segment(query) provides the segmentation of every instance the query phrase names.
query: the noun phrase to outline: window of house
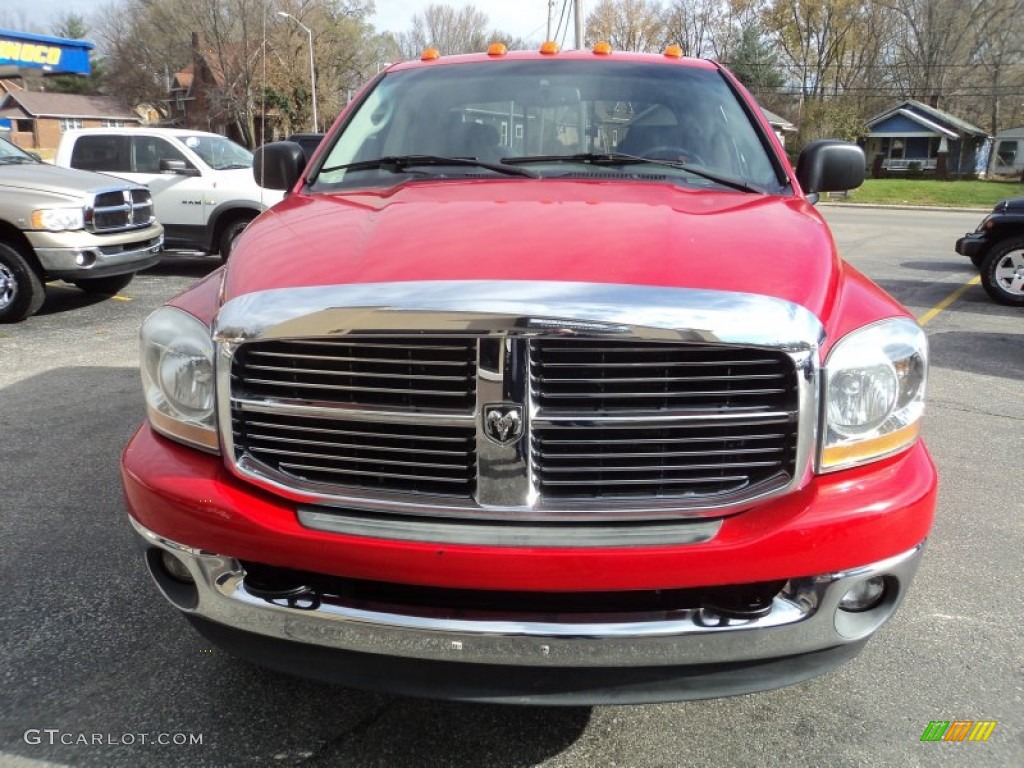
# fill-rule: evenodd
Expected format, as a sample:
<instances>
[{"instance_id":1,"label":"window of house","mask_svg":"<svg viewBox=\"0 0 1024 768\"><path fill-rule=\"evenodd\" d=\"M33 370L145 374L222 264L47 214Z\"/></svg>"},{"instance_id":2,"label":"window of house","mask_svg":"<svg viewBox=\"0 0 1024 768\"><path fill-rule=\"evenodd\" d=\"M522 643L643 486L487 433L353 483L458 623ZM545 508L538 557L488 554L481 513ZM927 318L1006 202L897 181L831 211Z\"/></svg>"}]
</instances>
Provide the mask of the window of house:
<instances>
[{"instance_id":1,"label":"window of house","mask_svg":"<svg viewBox=\"0 0 1024 768\"><path fill-rule=\"evenodd\" d=\"M83 121L79 118L59 118L59 126L62 133L68 130L75 129L79 129L83 127Z\"/></svg>"},{"instance_id":2,"label":"window of house","mask_svg":"<svg viewBox=\"0 0 1024 768\"><path fill-rule=\"evenodd\" d=\"M999 142L996 152L998 163L1005 166L1013 166L1015 162L1017 154L1017 148L1018 142L1015 140L1004 140Z\"/></svg>"},{"instance_id":3,"label":"window of house","mask_svg":"<svg viewBox=\"0 0 1024 768\"><path fill-rule=\"evenodd\" d=\"M101 121L102 127L107 128L116 128L125 127L126 123L124 120L109 119L105 119Z\"/></svg>"},{"instance_id":4,"label":"window of house","mask_svg":"<svg viewBox=\"0 0 1024 768\"><path fill-rule=\"evenodd\" d=\"M16 132L31 133L34 131L34 120L26 120L20 119L15 121L15 128Z\"/></svg>"}]
</instances>

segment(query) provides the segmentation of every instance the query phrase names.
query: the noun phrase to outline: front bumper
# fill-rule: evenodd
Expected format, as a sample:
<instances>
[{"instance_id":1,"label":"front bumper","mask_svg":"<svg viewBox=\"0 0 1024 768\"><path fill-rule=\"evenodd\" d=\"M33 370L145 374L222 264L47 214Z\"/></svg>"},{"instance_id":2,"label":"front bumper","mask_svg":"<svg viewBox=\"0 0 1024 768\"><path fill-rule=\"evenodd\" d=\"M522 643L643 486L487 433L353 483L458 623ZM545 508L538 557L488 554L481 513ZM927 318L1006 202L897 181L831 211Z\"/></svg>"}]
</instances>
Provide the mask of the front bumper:
<instances>
[{"instance_id":1,"label":"front bumper","mask_svg":"<svg viewBox=\"0 0 1024 768\"><path fill-rule=\"evenodd\" d=\"M990 245L986 233L967 233L956 241L955 250L958 254L968 257L972 257L976 256L985 250Z\"/></svg>"},{"instance_id":2,"label":"front bumper","mask_svg":"<svg viewBox=\"0 0 1024 768\"><path fill-rule=\"evenodd\" d=\"M935 469L922 442L898 456L868 466L817 477L803 489L726 518L710 540L662 545L580 548L455 545L356 536L304 528L295 503L256 488L231 474L220 457L201 453L161 437L144 424L124 452L122 470L131 519L146 547L150 570L164 594L208 637L259 663L294 673L366 687L433 696L516 702L573 703L668 701L743 693L786 685L822 673L850 658L897 609L913 577L935 511ZM334 593L301 593L278 599L261 598L245 587L245 563L249 562L371 581L459 590L504 590L525 593L651 590L745 584L777 580L785 583L764 616L724 620L705 607L627 615L573 616L538 613L479 617L449 610L435 612L362 602ZM884 577L887 593L879 605L859 614L838 610L839 601L852 585L876 575ZM195 584L184 588L159 567L161 551L172 554L186 567Z\"/></svg>"},{"instance_id":3,"label":"front bumper","mask_svg":"<svg viewBox=\"0 0 1024 768\"><path fill-rule=\"evenodd\" d=\"M202 633L235 653L289 672L404 693L504 701L559 703L633 702L686 699L752 692L789 684L820 674L852 657L899 606L919 564L923 544L887 560L844 571L791 579L773 601L770 611L758 618L729 619L703 608L589 620L541 613L531 617L475 619L449 611L400 612L335 595L308 592L279 598L258 597L247 588L245 567L235 559L191 548L160 536L132 521L146 547L151 574L164 595L185 613ZM855 614L839 609L840 599L855 585L872 577L883 577L887 589L880 605ZM160 566L160 551L171 553L191 573L195 589L171 578ZM366 679L366 670L376 665L387 675Z\"/></svg>"},{"instance_id":4,"label":"front bumper","mask_svg":"<svg viewBox=\"0 0 1024 768\"><path fill-rule=\"evenodd\" d=\"M83 231L58 233L28 232L26 234L45 273L49 278L73 281L81 279L99 278L143 270L155 265L159 260L164 241L163 230L159 224L143 229L112 235L94 235Z\"/></svg>"}]
</instances>

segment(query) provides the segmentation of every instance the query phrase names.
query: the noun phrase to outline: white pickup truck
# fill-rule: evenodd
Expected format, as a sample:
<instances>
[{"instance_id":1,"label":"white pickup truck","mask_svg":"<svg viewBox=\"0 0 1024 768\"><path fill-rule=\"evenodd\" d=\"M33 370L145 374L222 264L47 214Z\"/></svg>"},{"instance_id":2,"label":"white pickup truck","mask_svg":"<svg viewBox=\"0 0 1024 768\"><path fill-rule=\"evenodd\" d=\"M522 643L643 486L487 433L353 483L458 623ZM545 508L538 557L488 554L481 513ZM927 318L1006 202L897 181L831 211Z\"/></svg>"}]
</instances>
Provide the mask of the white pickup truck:
<instances>
[{"instance_id":1,"label":"white pickup truck","mask_svg":"<svg viewBox=\"0 0 1024 768\"><path fill-rule=\"evenodd\" d=\"M252 174L252 153L221 135L199 131L164 128L98 128L68 130L62 135L55 162L59 166L99 172L146 185L152 193L157 220L165 227L166 247L218 253L226 260L237 237L259 213L281 200L282 193L263 189L256 184Z\"/></svg>"}]
</instances>

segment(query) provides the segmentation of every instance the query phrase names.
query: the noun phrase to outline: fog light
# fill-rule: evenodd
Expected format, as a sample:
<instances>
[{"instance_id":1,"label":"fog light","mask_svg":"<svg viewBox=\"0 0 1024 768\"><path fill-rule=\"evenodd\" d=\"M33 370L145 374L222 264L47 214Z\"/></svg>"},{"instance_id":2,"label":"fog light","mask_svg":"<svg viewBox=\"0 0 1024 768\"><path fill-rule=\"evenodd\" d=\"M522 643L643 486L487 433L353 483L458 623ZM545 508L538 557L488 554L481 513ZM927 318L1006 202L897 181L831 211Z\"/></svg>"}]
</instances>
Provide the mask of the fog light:
<instances>
[{"instance_id":1,"label":"fog light","mask_svg":"<svg viewBox=\"0 0 1024 768\"><path fill-rule=\"evenodd\" d=\"M885 592L885 582L883 577L875 576L862 581L848 590L839 602L839 609L850 612L864 612L877 606L883 599Z\"/></svg>"},{"instance_id":2,"label":"fog light","mask_svg":"<svg viewBox=\"0 0 1024 768\"><path fill-rule=\"evenodd\" d=\"M181 560L169 552L165 550L161 552L161 564L166 573L172 578L179 582L186 584L193 584L194 580L189 570Z\"/></svg>"}]
</instances>

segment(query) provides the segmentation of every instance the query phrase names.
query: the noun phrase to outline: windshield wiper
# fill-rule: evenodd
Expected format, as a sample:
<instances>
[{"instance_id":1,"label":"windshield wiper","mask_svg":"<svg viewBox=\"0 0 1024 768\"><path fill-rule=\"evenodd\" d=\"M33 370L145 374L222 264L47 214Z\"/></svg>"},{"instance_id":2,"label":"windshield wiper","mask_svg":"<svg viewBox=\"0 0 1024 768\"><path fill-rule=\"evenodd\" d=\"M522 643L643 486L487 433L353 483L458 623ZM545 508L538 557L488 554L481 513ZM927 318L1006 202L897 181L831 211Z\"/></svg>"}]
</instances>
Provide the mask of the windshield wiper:
<instances>
[{"instance_id":1,"label":"windshield wiper","mask_svg":"<svg viewBox=\"0 0 1024 768\"><path fill-rule=\"evenodd\" d=\"M703 167L677 161L645 157L615 152L609 153L582 153L570 155L542 155L507 158L505 164L542 163L555 162L578 163L609 167L636 164L647 164L671 168L684 171L721 185L742 191L760 194L765 194L763 190L739 180L723 176L707 170Z\"/></svg>"},{"instance_id":2,"label":"windshield wiper","mask_svg":"<svg viewBox=\"0 0 1024 768\"><path fill-rule=\"evenodd\" d=\"M342 170L351 171L374 170L380 169L393 173L404 173L415 166L459 166L478 167L506 175L533 178L538 178L539 174L524 168L512 167L502 163L493 163L466 157L450 157L431 155L405 155L401 156L390 156L320 168L320 173L330 172Z\"/></svg>"}]
</instances>

